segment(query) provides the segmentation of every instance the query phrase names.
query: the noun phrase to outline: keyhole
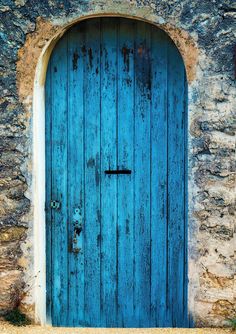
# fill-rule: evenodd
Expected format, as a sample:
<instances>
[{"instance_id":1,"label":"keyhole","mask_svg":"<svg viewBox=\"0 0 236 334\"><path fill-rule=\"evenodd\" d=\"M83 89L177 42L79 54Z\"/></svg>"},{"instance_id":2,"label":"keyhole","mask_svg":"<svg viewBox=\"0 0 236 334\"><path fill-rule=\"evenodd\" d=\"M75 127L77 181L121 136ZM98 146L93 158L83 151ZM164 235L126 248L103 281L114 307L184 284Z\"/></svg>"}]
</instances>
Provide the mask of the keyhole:
<instances>
[{"instance_id":1,"label":"keyhole","mask_svg":"<svg viewBox=\"0 0 236 334\"><path fill-rule=\"evenodd\" d=\"M79 236L82 231L82 227L80 226L76 226L74 229L75 234L77 234Z\"/></svg>"}]
</instances>

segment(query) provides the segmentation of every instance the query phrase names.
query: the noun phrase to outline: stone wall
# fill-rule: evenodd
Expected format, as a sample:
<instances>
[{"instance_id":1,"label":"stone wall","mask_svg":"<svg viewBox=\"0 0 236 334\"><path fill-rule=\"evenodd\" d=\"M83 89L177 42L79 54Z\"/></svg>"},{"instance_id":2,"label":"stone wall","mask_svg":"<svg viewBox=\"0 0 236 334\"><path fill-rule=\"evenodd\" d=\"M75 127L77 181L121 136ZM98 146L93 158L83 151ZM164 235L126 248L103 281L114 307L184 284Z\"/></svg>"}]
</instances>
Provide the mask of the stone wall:
<instances>
[{"instance_id":1,"label":"stone wall","mask_svg":"<svg viewBox=\"0 0 236 334\"><path fill-rule=\"evenodd\" d=\"M34 305L38 298L34 295L35 287L34 253L33 234L33 191L32 182L33 172L32 145L33 89L36 67L44 47L48 44L52 46L56 38L72 24L84 16L111 14L140 18L155 24L167 32L175 42L182 54L186 67L189 85L189 283L189 309L196 326L219 326L228 324L224 319L236 317L234 296L235 250L234 227L234 178L235 118L235 72L234 57L235 37L233 31L236 14L236 5L230 0L142 0L102 0L98 1L78 0L47 1L37 0L5 0L0 2L0 21L1 57L0 62L1 82L0 145L1 151L0 190L0 312L4 313L19 305L28 314L34 318Z\"/></svg>"}]
</instances>

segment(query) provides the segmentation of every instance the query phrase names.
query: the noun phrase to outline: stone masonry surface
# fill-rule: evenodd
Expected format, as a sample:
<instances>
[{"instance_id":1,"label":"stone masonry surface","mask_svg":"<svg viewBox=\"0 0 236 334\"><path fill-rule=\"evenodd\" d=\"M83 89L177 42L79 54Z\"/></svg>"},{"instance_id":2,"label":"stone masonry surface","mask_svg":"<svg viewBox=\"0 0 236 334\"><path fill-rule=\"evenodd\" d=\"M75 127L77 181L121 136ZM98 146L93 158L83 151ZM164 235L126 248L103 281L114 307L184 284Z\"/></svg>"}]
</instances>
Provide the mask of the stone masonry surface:
<instances>
[{"instance_id":1,"label":"stone masonry surface","mask_svg":"<svg viewBox=\"0 0 236 334\"><path fill-rule=\"evenodd\" d=\"M186 67L189 86L189 178L189 307L196 326L221 326L228 325L226 319L236 317L235 302L235 245L234 194L235 104L236 93L235 88L235 32L236 4L234 0L130 0L101 0L97 1L79 0L0 0L0 35L1 47L0 70L1 77L0 120L0 230L0 310L2 314L17 306L33 318L35 301L34 288L34 253L33 236L33 193L32 180L33 174L32 145L33 89L36 67L44 46L73 22L84 16L109 14L140 18L155 24L168 33L174 41L182 54Z\"/></svg>"}]
</instances>

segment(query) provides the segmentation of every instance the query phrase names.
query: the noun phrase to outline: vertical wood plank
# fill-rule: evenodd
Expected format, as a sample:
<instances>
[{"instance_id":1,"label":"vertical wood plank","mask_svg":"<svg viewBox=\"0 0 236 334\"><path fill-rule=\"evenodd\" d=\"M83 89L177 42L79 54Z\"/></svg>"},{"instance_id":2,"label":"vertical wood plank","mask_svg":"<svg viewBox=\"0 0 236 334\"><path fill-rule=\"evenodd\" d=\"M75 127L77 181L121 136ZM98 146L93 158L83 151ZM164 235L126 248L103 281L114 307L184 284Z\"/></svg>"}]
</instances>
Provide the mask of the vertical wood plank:
<instances>
[{"instance_id":1,"label":"vertical wood plank","mask_svg":"<svg viewBox=\"0 0 236 334\"><path fill-rule=\"evenodd\" d=\"M183 311L184 302L183 298L184 294L183 287L185 274L184 261L184 239L185 233L184 229L185 225L185 193L184 195L185 187L185 144L184 146L185 138L184 134L185 118L185 74L182 59L178 51L173 43L169 43L168 52L168 262L168 274L169 272L168 282L169 306L173 327L183 326L183 320L184 316Z\"/></svg>"},{"instance_id":2,"label":"vertical wood plank","mask_svg":"<svg viewBox=\"0 0 236 334\"><path fill-rule=\"evenodd\" d=\"M50 323L52 317L51 310L53 301L52 298L52 236L52 214L50 206L51 197L52 181L52 162L51 151L52 147L51 142L51 130L52 124L51 120L52 106L52 98L51 75L51 60L48 65L46 81L45 90L45 141L45 148L46 164L45 169L46 179L45 177L46 185L46 203L45 207L46 211L46 314L47 322Z\"/></svg>"},{"instance_id":3,"label":"vertical wood plank","mask_svg":"<svg viewBox=\"0 0 236 334\"><path fill-rule=\"evenodd\" d=\"M150 57L150 27L144 23L137 21L135 60L135 149L135 165L134 169L135 175L135 199L134 201L135 209L135 268L134 279L135 285L134 289L135 313L136 322L139 327L149 327L150 301L150 110L151 88Z\"/></svg>"},{"instance_id":4,"label":"vertical wood plank","mask_svg":"<svg viewBox=\"0 0 236 334\"><path fill-rule=\"evenodd\" d=\"M83 99L83 74L84 70L83 66L84 61L83 50L84 42L83 23L78 26L73 27L68 34L68 200L69 222L69 251L68 255L69 261L69 306L68 310L69 320L69 326L79 326L83 325L84 317L84 251L83 247L84 229L84 145L84 128L83 124L84 120ZM82 221L82 231L79 237L82 241L82 250L77 254L72 252L72 245L74 233L73 217L77 208L80 210Z\"/></svg>"},{"instance_id":5,"label":"vertical wood plank","mask_svg":"<svg viewBox=\"0 0 236 334\"><path fill-rule=\"evenodd\" d=\"M52 313L53 325L67 325L68 308L68 263L67 265L68 254L67 213L67 79L67 39L65 36L57 45L52 56L52 73L51 77L52 85L52 132L51 136L52 154L52 199L61 202L59 210L52 210L52 232L53 236L52 241L52 288L53 300Z\"/></svg>"},{"instance_id":6,"label":"vertical wood plank","mask_svg":"<svg viewBox=\"0 0 236 334\"><path fill-rule=\"evenodd\" d=\"M184 171L184 208L185 212L184 221L184 270L183 291L184 295L183 296L183 317L182 326L186 328L190 328L194 326L192 315L188 311L188 85L186 72L185 67L184 69L184 114ZM183 65L184 66L184 62Z\"/></svg>"},{"instance_id":7,"label":"vertical wood plank","mask_svg":"<svg viewBox=\"0 0 236 334\"><path fill-rule=\"evenodd\" d=\"M132 175L122 175L118 176L118 263L118 318L119 326L124 327L131 327L135 325L134 320L134 299L133 292L134 288L133 275L134 268L133 264L134 252L133 254L134 240L133 232L134 228L134 217L133 213L134 207L134 189L133 185L134 175L133 157L134 141L134 32L135 22L120 18L118 54L118 71L119 75L118 84L118 160L120 169L132 169Z\"/></svg>"},{"instance_id":8,"label":"vertical wood plank","mask_svg":"<svg viewBox=\"0 0 236 334\"><path fill-rule=\"evenodd\" d=\"M152 98L151 121L151 199L151 289L151 311L152 325L162 327L166 325L166 300L167 286L166 282L167 276L167 185L167 47L168 41L166 35L161 31L152 26Z\"/></svg>"},{"instance_id":9,"label":"vertical wood plank","mask_svg":"<svg viewBox=\"0 0 236 334\"><path fill-rule=\"evenodd\" d=\"M85 83L84 87L85 129L85 220L85 286L85 325L98 327L100 323L100 314L101 310L100 295L100 252L101 242L100 225L101 221L100 200L100 175L101 171L100 166L100 90L100 19L94 19L86 22L85 43L86 60L84 77Z\"/></svg>"},{"instance_id":10,"label":"vertical wood plank","mask_svg":"<svg viewBox=\"0 0 236 334\"><path fill-rule=\"evenodd\" d=\"M101 221L101 302L102 314L101 325L105 327L113 327L117 326L117 242L117 175L106 175L104 171L110 169L117 169L117 112L116 108L117 104L117 21L104 18L101 21L101 111L101 206L102 210Z\"/></svg>"}]
</instances>

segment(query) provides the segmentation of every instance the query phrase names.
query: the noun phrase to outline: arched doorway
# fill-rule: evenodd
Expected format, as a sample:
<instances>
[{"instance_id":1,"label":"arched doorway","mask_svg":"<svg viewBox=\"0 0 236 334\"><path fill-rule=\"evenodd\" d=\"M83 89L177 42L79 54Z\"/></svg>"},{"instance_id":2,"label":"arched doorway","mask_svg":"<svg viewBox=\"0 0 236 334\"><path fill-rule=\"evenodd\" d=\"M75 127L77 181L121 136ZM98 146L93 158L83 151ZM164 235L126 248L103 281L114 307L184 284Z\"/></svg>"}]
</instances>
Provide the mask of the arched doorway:
<instances>
[{"instance_id":1,"label":"arched doorway","mask_svg":"<svg viewBox=\"0 0 236 334\"><path fill-rule=\"evenodd\" d=\"M175 45L164 32L149 24L139 21L121 18L106 18L88 19L72 27L60 40L53 51L48 67L46 83L46 184L47 248L47 311L55 326L130 327L187 327L187 243L186 158L187 152L186 77L183 61Z\"/></svg>"}]
</instances>

